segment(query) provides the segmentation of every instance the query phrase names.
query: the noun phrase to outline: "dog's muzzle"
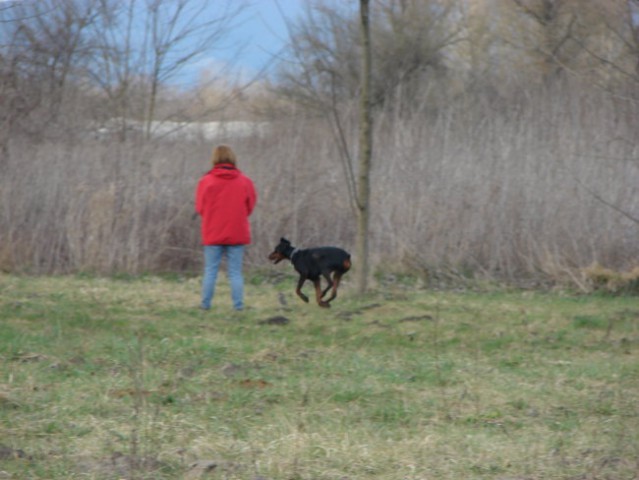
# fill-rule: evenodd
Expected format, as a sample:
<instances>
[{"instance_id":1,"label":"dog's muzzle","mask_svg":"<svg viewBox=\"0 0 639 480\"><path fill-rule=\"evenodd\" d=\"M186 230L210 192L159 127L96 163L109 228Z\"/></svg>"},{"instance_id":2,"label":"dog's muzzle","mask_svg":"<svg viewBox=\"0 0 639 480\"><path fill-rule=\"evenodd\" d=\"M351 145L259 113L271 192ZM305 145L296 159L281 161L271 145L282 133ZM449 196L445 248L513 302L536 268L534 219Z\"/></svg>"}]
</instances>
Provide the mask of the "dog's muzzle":
<instances>
[{"instance_id":1,"label":"dog's muzzle","mask_svg":"<svg viewBox=\"0 0 639 480\"><path fill-rule=\"evenodd\" d=\"M281 254L278 252L272 252L268 257L269 260L273 261L274 264L276 264L283 260L285 257Z\"/></svg>"}]
</instances>

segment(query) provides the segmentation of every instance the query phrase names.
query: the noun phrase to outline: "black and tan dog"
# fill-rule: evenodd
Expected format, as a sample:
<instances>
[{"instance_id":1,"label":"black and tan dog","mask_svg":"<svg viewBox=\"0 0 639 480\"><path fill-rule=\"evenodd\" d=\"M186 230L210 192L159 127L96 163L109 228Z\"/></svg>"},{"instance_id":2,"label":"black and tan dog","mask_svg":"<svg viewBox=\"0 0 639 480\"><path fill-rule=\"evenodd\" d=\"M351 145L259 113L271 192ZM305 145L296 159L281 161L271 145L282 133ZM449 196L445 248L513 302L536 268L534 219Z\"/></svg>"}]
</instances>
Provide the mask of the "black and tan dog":
<instances>
[{"instance_id":1,"label":"black and tan dog","mask_svg":"<svg viewBox=\"0 0 639 480\"><path fill-rule=\"evenodd\" d=\"M315 287L317 304L321 307L329 307L331 302L337 295L337 291L341 278L351 267L350 254L341 248L333 247L321 247L305 249L295 249L287 239L282 238L268 258L276 264L285 259L289 259L300 276L295 293L305 302L309 301L308 297L300 290L307 279L312 281ZM327 280L328 285L323 291L321 287L321 275ZM332 290L330 297L325 300L323 298L329 290Z\"/></svg>"}]
</instances>

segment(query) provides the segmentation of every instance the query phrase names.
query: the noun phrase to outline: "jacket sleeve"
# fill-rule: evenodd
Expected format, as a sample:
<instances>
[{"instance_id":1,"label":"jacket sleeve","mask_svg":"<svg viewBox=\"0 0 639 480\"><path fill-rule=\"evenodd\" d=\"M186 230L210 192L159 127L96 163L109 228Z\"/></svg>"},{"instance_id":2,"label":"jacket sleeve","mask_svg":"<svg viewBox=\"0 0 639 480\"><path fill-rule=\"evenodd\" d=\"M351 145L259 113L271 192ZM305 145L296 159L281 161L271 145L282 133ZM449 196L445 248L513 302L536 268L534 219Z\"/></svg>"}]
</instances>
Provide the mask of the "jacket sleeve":
<instances>
[{"instance_id":1,"label":"jacket sleeve","mask_svg":"<svg viewBox=\"0 0 639 480\"><path fill-rule=\"evenodd\" d=\"M248 215L251 215L254 209L257 202L257 193L255 189L254 185L251 179L247 177L248 183L247 209Z\"/></svg>"},{"instance_id":2,"label":"jacket sleeve","mask_svg":"<svg viewBox=\"0 0 639 480\"><path fill-rule=\"evenodd\" d=\"M195 210L199 215L203 215L203 193L204 195L203 179L200 179L197 186L196 190L195 201Z\"/></svg>"}]
</instances>

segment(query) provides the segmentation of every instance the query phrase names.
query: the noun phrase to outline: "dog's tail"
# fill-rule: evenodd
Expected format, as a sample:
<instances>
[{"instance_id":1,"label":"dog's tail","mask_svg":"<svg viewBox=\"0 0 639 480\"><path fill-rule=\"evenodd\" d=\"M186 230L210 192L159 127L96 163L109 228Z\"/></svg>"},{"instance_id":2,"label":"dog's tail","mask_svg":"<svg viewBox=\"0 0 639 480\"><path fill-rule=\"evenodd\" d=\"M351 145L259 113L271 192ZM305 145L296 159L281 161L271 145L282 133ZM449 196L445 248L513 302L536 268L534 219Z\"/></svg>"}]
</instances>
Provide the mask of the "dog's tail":
<instances>
[{"instance_id":1,"label":"dog's tail","mask_svg":"<svg viewBox=\"0 0 639 480\"><path fill-rule=\"evenodd\" d=\"M352 264L351 263L350 256L344 260L343 263L343 268L345 272L349 270L350 269Z\"/></svg>"}]
</instances>

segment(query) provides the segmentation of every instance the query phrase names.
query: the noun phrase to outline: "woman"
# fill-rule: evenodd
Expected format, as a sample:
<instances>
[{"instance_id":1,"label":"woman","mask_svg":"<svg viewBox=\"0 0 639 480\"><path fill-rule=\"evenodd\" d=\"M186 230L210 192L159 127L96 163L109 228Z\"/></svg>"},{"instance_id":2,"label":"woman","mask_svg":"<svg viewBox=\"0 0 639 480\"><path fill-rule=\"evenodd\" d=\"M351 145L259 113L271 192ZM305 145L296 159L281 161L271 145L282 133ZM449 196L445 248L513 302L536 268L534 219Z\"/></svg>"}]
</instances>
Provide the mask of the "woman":
<instances>
[{"instance_id":1,"label":"woman","mask_svg":"<svg viewBox=\"0 0 639 480\"><path fill-rule=\"evenodd\" d=\"M204 271L200 307L205 310L210 309L214 294L218 271L223 256L227 257L228 276L231 288L231 295L234 309L238 311L244 309L244 284L242 272L244 246L250 244L251 238L249 218L256 204L257 196L252 180L237 168L236 155L228 145L220 145L214 149L212 157L213 168L201 178L197 186L195 203L197 212L201 217L201 237L204 248Z\"/></svg>"}]
</instances>

